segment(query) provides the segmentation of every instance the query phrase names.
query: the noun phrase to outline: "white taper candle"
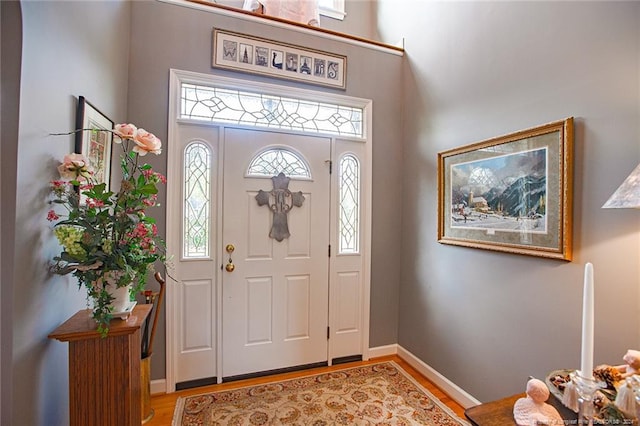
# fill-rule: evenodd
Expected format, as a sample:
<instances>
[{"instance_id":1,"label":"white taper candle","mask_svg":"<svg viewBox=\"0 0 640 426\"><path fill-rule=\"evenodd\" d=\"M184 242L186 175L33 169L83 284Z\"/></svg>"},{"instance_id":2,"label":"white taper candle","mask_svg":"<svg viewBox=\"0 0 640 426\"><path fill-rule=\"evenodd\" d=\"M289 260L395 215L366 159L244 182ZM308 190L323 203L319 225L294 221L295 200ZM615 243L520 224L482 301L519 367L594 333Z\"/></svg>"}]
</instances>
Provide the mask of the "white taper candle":
<instances>
[{"instance_id":1,"label":"white taper candle","mask_svg":"<svg viewBox=\"0 0 640 426\"><path fill-rule=\"evenodd\" d=\"M582 326L581 370L582 376L591 379L593 378L593 363L594 341L594 281L593 266L590 262L585 265L583 297Z\"/></svg>"}]
</instances>

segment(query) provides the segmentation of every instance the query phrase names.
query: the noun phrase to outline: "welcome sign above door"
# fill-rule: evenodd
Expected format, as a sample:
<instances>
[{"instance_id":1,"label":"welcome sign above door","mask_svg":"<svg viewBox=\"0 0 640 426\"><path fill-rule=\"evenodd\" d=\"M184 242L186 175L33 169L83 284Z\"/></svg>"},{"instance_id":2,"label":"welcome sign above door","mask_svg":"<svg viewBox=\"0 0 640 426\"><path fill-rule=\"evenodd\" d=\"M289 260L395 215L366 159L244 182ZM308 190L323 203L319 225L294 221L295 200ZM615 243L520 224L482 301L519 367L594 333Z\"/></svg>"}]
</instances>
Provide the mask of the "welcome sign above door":
<instances>
[{"instance_id":1,"label":"welcome sign above door","mask_svg":"<svg viewBox=\"0 0 640 426\"><path fill-rule=\"evenodd\" d=\"M326 52L315 50L218 29L213 29L213 46L212 63L213 67L245 72L290 80L342 89L346 89L346 72L347 60L346 56L336 55Z\"/></svg>"}]
</instances>

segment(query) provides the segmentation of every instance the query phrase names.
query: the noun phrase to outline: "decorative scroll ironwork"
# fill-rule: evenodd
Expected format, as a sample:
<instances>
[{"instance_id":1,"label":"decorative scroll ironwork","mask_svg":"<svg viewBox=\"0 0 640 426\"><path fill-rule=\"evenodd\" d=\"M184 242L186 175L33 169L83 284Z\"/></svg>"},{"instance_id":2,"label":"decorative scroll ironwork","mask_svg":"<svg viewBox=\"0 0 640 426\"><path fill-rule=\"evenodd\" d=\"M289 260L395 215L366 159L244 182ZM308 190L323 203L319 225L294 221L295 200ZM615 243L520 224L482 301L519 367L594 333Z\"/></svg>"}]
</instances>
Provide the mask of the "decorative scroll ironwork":
<instances>
[{"instance_id":1,"label":"decorative scroll ironwork","mask_svg":"<svg viewBox=\"0 0 640 426\"><path fill-rule=\"evenodd\" d=\"M363 124L364 110L361 108L265 94L246 92L236 90L182 83L181 90L180 118L196 120L239 124L252 126L302 131L306 133L324 133L363 138Z\"/></svg>"},{"instance_id":2,"label":"decorative scroll ironwork","mask_svg":"<svg viewBox=\"0 0 640 426\"><path fill-rule=\"evenodd\" d=\"M198 142L190 144L185 150L184 159L184 217L183 256L187 258L200 258L209 256L210 226L210 213L211 209L210 190L210 151L205 144Z\"/></svg>"},{"instance_id":3,"label":"decorative scroll ironwork","mask_svg":"<svg viewBox=\"0 0 640 426\"><path fill-rule=\"evenodd\" d=\"M259 206L267 205L273 213L273 219L269 237L275 239L279 242L290 236L288 225L288 212L294 207L301 207L305 199L301 191L293 193L288 188L290 178L286 176L281 172L276 176L272 177L273 189L268 192L260 190L255 197Z\"/></svg>"}]
</instances>

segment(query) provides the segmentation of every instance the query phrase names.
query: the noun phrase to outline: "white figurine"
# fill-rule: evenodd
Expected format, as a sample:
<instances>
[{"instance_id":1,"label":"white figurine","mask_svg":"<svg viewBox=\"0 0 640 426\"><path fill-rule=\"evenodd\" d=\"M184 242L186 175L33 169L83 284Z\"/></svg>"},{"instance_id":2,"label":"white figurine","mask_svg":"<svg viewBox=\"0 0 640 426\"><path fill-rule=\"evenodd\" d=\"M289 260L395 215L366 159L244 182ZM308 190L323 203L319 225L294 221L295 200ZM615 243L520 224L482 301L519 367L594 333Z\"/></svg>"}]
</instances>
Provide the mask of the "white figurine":
<instances>
[{"instance_id":1,"label":"white figurine","mask_svg":"<svg viewBox=\"0 0 640 426\"><path fill-rule=\"evenodd\" d=\"M630 417L634 417L636 413L636 401L633 389L634 382L636 375L640 374L640 351L629 349L623 357L625 364L613 367L619 371L624 382L618 386L617 393L615 401L615 405L626 415Z\"/></svg>"},{"instance_id":2,"label":"white figurine","mask_svg":"<svg viewBox=\"0 0 640 426\"><path fill-rule=\"evenodd\" d=\"M629 349L623 357L625 364L614 367L616 369L620 372L623 379L631 376L636 374L640 374L640 351L636 350Z\"/></svg>"},{"instance_id":3,"label":"white figurine","mask_svg":"<svg viewBox=\"0 0 640 426\"><path fill-rule=\"evenodd\" d=\"M518 426L556 425L560 425L564 424L563 420L555 408L545 402L549 397L549 390L543 381L536 379L530 379L527 383L526 391L527 397L518 399L515 404L513 409L514 419Z\"/></svg>"}]
</instances>

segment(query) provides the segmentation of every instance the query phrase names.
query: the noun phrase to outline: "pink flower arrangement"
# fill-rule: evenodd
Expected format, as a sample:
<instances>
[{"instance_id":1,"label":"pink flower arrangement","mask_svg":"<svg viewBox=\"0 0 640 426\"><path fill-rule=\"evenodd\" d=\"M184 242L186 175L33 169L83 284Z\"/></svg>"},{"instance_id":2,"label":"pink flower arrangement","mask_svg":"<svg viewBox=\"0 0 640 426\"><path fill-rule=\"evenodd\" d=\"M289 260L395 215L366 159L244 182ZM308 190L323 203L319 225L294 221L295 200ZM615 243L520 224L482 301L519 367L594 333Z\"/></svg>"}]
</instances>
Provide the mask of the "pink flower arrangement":
<instances>
[{"instance_id":1,"label":"pink flower arrangement","mask_svg":"<svg viewBox=\"0 0 640 426\"><path fill-rule=\"evenodd\" d=\"M121 160L122 181L117 192L107 190L105 183L96 182L90 162L81 154L74 153L66 155L58 168L60 179L51 182L52 204L64 208L66 212L60 212L53 208L47 213L47 219L54 223L54 233L63 248L61 254L53 258L52 272L59 274L72 274L78 278L79 286L85 286L89 297L94 300L93 316L98 323L100 333L106 335L111 317L111 289L132 284L132 293L137 293L145 286L147 277L153 270L154 262L165 262L164 241L159 237L155 220L147 214L147 208L157 206L157 185L166 183L166 178L147 164L139 164L140 158L149 153L160 155L162 143L156 136L131 124L117 124L113 130L87 129L81 131L108 131L114 134L114 142L124 148Z\"/></svg>"}]
</instances>

